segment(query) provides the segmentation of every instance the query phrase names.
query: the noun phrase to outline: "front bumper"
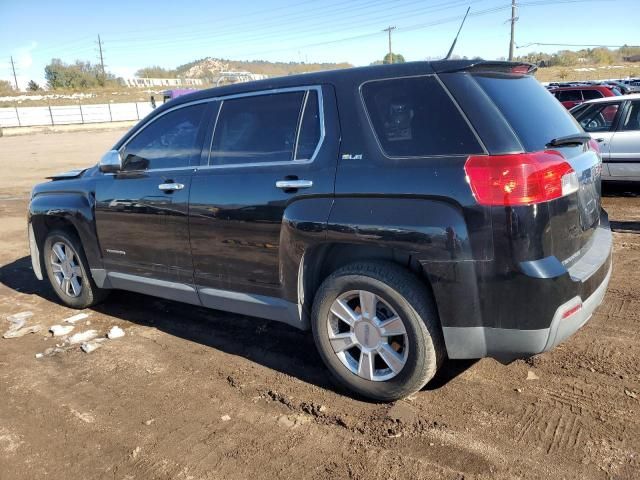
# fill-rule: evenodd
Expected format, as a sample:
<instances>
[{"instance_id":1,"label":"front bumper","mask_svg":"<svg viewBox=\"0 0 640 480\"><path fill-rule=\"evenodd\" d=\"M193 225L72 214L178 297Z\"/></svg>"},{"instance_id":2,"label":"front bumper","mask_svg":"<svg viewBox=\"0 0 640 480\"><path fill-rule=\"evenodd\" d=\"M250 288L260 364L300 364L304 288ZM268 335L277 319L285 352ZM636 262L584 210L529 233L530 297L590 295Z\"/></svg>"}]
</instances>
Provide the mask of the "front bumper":
<instances>
[{"instance_id":1,"label":"front bumper","mask_svg":"<svg viewBox=\"0 0 640 480\"><path fill-rule=\"evenodd\" d=\"M567 269L565 274L570 278L575 290L575 296L558 306L548 328L534 329L501 328L487 327L443 327L443 333L449 358L454 359L469 359L491 357L504 361L508 361L529 356L550 350L573 334L589 320L595 310L603 301L611 275L612 267L612 234L605 216L600 227L596 232L590 248L574 265ZM543 293L532 291L531 295L541 295L540 302L546 301ZM576 309L570 316L566 314Z\"/></svg>"}]
</instances>

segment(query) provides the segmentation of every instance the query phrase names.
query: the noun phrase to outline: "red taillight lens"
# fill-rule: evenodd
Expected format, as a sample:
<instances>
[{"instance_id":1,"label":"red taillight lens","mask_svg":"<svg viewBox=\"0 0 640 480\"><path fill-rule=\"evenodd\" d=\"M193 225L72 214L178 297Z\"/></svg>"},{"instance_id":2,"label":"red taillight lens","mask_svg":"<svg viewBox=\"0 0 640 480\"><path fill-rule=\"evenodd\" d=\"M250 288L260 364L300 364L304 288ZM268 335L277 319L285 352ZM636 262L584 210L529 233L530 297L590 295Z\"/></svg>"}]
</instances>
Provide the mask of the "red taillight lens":
<instances>
[{"instance_id":1,"label":"red taillight lens","mask_svg":"<svg viewBox=\"0 0 640 480\"><path fill-rule=\"evenodd\" d=\"M556 199L574 192L578 189L578 179L576 173L559 152L552 150L548 150L539 152L486 156L470 156L465 165L465 171L476 200L483 205L503 206L528 205Z\"/></svg>"}]
</instances>

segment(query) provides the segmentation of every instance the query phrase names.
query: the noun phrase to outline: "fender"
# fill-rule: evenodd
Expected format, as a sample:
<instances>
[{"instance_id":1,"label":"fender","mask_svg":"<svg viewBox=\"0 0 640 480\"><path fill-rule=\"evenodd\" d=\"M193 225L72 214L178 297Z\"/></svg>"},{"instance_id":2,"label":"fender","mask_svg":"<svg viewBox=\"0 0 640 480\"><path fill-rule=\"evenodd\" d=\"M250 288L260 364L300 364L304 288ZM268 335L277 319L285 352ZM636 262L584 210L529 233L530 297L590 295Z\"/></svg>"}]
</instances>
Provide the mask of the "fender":
<instances>
[{"instance_id":1,"label":"fender","mask_svg":"<svg viewBox=\"0 0 640 480\"><path fill-rule=\"evenodd\" d=\"M491 236L484 240L487 244L480 248L473 244L462 208L443 200L409 197L335 197L331 203L326 199L303 202L297 202L286 211L281 238L281 264L286 297L292 299L296 294L301 304L305 304L303 291L297 281L307 273L308 265L303 256L308 257L315 247L335 244L369 246L393 251L391 258L407 259L413 265L417 265L429 280L438 308L440 319L443 326L457 326L460 322L471 325L482 325L477 275L481 275L484 263L493 256ZM324 225L323 217L328 219ZM478 251L481 255L478 261Z\"/></svg>"},{"instance_id":2,"label":"fender","mask_svg":"<svg viewBox=\"0 0 640 480\"><path fill-rule=\"evenodd\" d=\"M50 228L55 225L55 221L59 219L72 225L80 238L90 268L102 268L102 262L96 233L94 211L94 203L93 196L84 191L68 190L55 192L54 191L35 191L30 203L28 211L28 220L33 236L33 240L39 251L37 253L42 269L42 247L47 234Z\"/></svg>"}]
</instances>

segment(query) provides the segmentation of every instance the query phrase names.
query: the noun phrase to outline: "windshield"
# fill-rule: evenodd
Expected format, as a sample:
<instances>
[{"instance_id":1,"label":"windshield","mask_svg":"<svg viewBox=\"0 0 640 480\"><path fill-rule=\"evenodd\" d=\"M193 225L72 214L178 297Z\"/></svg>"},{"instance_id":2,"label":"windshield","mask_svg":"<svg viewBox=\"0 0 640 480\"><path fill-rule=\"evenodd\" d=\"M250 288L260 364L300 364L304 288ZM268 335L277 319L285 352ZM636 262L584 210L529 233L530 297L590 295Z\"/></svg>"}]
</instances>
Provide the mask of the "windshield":
<instances>
[{"instance_id":1,"label":"windshield","mask_svg":"<svg viewBox=\"0 0 640 480\"><path fill-rule=\"evenodd\" d=\"M527 75L521 76L489 74L474 74L473 77L499 109L511 126L527 151L535 151L544 150L547 143L553 139L583 133L582 129L560 102L541 85L535 77Z\"/></svg>"}]
</instances>

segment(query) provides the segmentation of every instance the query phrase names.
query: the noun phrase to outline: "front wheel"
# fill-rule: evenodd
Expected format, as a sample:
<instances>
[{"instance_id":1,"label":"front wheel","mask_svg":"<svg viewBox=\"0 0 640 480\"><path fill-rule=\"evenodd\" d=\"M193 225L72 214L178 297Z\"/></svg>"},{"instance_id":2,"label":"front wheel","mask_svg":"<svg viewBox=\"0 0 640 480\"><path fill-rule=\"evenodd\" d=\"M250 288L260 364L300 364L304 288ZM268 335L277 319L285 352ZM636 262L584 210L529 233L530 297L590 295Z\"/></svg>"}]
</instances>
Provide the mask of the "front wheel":
<instances>
[{"instance_id":1,"label":"front wheel","mask_svg":"<svg viewBox=\"0 0 640 480\"><path fill-rule=\"evenodd\" d=\"M45 268L49 281L60 300L68 307L79 309L87 308L100 302L107 296L108 290L98 288L91 277L87 261L79 239L74 235L64 230L54 230L48 234L45 240L43 251Z\"/></svg>"},{"instance_id":2,"label":"front wheel","mask_svg":"<svg viewBox=\"0 0 640 480\"><path fill-rule=\"evenodd\" d=\"M432 299L424 284L411 273L396 264L381 262L364 262L351 264L336 271L323 282L315 297L312 315L312 327L315 343L323 360L333 375L341 384L363 396L380 401L390 401L404 397L419 390L433 378L445 355L444 343Z\"/></svg>"}]
</instances>

